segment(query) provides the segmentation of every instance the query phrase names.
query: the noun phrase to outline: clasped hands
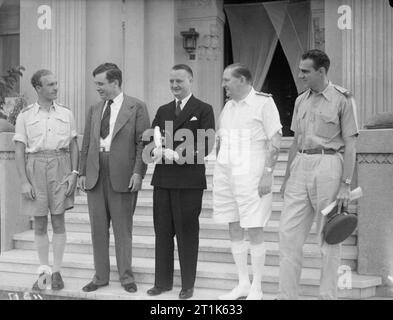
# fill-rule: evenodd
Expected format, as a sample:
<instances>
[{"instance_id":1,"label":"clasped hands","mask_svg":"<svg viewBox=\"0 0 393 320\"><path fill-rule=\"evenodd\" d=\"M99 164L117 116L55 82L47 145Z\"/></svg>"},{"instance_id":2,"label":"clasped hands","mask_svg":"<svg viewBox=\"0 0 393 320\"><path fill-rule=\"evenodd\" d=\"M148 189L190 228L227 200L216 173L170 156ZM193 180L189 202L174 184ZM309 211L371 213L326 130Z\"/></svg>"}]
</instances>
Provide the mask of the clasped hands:
<instances>
[{"instance_id":1,"label":"clasped hands","mask_svg":"<svg viewBox=\"0 0 393 320\"><path fill-rule=\"evenodd\" d=\"M162 159L163 157L171 161L175 160L175 161L179 160L179 156L177 152L171 149L167 148L160 147L156 147L152 152L152 158L154 162L155 163L156 163Z\"/></svg>"}]
</instances>

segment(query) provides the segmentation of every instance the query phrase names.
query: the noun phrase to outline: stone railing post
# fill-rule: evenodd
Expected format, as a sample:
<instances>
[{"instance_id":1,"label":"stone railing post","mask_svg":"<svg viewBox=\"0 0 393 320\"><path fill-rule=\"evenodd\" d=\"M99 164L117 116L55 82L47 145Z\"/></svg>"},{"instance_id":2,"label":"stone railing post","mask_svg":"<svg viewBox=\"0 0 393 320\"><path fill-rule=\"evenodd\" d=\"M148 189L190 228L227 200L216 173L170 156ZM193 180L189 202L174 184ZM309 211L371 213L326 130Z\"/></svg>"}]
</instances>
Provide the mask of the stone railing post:
<instances>
[{"instance_id":1,"label":"stone railing post","mask_svg":"<svg viewBox=\"0 0 393 320\"><path fill-rule=\"evenodd\" d=\"M389 279L389 276L393 276L393 129L383 129L381 130L362 130L360 133L357 148L357 171L358 185L362 187L364 196L358 201L358 271L360 274L381 276L383 279L384 288L393 292L390 288L393 284Z\"/></svg>"},{"instance_id":2,"label":"stone railing post","mask_svg":"<svg viewBox=\"0 0 393 320\"><path fill-rule=\"evenodd\" d=\"M12 239L14 234L30 229L30 220L28 216L24 216L20 214L20 204L21 198L20 183L15 163L15 156L14 145L12 141L13 133L0 133L0 235L1 243L0 252L6 251L13 248Z\"/></svg>"}]
</instances>

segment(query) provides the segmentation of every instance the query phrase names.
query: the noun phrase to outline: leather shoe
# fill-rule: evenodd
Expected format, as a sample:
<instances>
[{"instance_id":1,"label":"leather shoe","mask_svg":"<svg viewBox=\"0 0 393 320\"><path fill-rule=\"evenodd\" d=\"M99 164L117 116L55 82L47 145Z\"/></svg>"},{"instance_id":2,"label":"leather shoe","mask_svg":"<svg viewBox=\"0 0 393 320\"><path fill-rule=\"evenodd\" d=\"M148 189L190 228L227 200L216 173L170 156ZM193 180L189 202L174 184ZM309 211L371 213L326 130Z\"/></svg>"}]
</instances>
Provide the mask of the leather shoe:
<instances>
[{"instance_id":1,"label":"leather shoe","mask_svg":"<svg viewBox=\"0 0 393 320\"><path fill-rule=\"evenodd\" d=\"M147 289L147 294L151 296L155 296L159 295L164 292L172 290L172 288L164 288L153 286L155 287L153 287L148 290Z\"/></svg>"},{"instance_id":2,"label":"leather shoe","mask_svg":"<svg viewBox=\"0 0 393 320\"><path fill-rule=\"evenodd\" d=\"M124 285L123 284L123 288L125 289L125 291L132 293L136 292L137 291L137 287L136 283L132 282L134 283L128 283Z\"/></svg>"},{"instance_id":3,"label":"leather shoe","mask_svg":"<svg viewBox=\"0 0 393 320\"><path fill-rule=\"evenodd\" d=\"M64 283L62 278L60 272L54 272L51 277L51 286L52 290L60 290L64 288Z\"/></svg>"},{"instance_id":4,"label":"leather shoe","mask_svg":"<svg viewBox=\"0 0 393 320\"><path fill-rule=\"evenodd\" d=\"M180 293L179 294L179 298L182 299L188 299L192 297L193 296L194 288L189 288L191 289L181 289Z\"/></svg>"},{"instance_id":5,"label":"leather shoe","mask_svg":"<svg viewBox=\"0 0 393 320\"><path fill-rule=\"evenodd\" d=\"M92 281L82 288L83 291L85 292L89 292L96 291L98 288L103 287L108 285L109 283L104 284L100 285L96 284Z\"/></svg>"}]
</instances>

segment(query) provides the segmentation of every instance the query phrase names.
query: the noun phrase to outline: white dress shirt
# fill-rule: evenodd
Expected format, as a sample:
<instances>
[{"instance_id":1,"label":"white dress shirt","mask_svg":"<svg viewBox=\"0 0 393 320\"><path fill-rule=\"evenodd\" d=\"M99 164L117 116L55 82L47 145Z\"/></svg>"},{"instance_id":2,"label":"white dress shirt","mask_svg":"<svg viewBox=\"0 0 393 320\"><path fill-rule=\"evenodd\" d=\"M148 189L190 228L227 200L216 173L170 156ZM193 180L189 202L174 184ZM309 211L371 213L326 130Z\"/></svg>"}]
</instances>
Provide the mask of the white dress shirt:
<instances>
[{"instance_id":1,"label":"white dress shirt","mask_svg":"<svg viewBox=\"0 0 393 320\"><path fill-rule=\"evenodd\" d=\"M110 107L111 109L110 117L110 121L109 123L110 127L108 136L104 139L100 138L100 147L104 147L106 151L109 151L110 149L113 132L117 117L124 99L123 93L121 92L118 96L113 99L113 102ZM101 117L101 120L105 111L108 101L107 100Z\"/></svg>"},{"instance_id":2,"label":"white dress shirt","mask_svg":"<svg viewBox=\"0 0 393 320\"><path fill-rule=\"evenodd\" d=\"M181 105L180 106L181 110L183 110L185 105L186 105L189 99L191 98L192 94L191 92L189 95L184 98L185 99L180 100L181 101ZM177 103L179 100L180 99L175 98L176 106L177 104Z\"/></svg>"}]
</instances>

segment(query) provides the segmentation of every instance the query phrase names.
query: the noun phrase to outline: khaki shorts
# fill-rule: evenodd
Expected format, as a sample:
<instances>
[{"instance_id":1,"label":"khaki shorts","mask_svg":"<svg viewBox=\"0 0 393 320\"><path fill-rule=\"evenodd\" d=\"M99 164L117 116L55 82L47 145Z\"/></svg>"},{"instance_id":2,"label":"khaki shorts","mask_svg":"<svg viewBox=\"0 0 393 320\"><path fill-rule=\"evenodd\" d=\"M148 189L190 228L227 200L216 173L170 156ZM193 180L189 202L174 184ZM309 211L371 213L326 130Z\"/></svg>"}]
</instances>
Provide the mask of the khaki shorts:
<instances>
[{"instance_id":1,"label":"khaki shorts","mask_svg":"<svg viewBox=\"0 0 393 320\"><path fill-rule=\"evenodd\" d=\"M71 162L69 152L53 150L54 151L43 151L26 155L26 173L29 180L33 187L36 197L33 201L22 196L22 213L31 216L46 216L49 212L53 215L63 214L67 210L73 208L74 202L74 194L68 197L65 196L67 188L67 183L61 184L67 176L71 174Z\"/></svg>"}]
</instances>

